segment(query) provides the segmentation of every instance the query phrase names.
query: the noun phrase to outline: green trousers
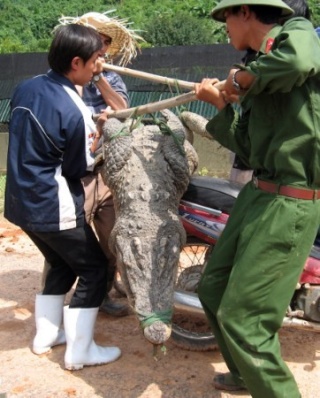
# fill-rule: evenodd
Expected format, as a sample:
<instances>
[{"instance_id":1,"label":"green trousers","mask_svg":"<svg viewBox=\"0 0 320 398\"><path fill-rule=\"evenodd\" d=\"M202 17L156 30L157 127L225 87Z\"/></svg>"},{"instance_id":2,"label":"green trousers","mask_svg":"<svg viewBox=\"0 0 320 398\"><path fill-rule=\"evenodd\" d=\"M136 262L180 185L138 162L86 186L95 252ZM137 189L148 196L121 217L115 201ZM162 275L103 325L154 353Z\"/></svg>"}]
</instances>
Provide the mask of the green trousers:
<instances>
[{"instance_id":1,"label":"green trousers","mask_svg":"<svg viewBox=\"0 0 320 398\"><path fill-rule=\"evenodd\" d=\"M199 284L198 294L210 323L225 361L232 375L242 378L253 398L297 398L301 396L293 376L281 356L277 331L281 326L285 313L310 250L320 223L320 200L316 201L299 200L267 193L255 188L251 182L244 187L237 200L226 227L215 248Z\"/></svg>"}]
</instances>

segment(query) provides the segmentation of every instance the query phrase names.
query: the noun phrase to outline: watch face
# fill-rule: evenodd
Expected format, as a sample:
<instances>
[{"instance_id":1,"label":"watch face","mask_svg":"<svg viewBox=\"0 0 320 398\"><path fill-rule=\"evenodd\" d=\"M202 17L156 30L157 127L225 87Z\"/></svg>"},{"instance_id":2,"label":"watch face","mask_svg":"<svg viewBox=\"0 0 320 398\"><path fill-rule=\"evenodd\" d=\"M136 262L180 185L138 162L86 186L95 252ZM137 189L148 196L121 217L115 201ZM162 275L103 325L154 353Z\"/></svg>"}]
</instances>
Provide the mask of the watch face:
<instances>
[{"instance_id":1,"label":"watch face","mask_svg":"<svg viewBox=\"0 0 320 398\"><path fill-rule=\"evenodd\" d=\"M95 75L94 77L93 75L93 80L94 82L98 82L100 79L100 75Z\"/></svg>"}]
</instances>

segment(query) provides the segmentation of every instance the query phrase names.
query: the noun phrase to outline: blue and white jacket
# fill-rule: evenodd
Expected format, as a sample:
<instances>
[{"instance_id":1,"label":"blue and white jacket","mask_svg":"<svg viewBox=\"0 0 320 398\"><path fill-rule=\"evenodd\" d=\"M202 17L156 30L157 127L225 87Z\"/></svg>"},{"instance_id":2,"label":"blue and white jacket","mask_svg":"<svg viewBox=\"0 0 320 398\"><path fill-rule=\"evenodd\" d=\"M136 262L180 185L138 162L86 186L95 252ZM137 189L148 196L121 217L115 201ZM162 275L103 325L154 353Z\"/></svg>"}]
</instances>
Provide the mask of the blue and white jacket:
<instances>
[{"instance_id":1,"label":"blue and white jacket","mask_svg":"<svg viewBox=\"0 0 320 398\"><path fill-rule=\"evenodd\" d=\"M78 94L75 87L67 78L49 70L47 74L38 76L21 83L15 90L11 103L11 115L9 127L9 140L4 215L11 222L28 231L49 232L71 229L84 224L84 195L80 178L86 175L93 167L94 159L90 151L93 136L96 130L92 115Z\"/></svg>"}]
</instances>

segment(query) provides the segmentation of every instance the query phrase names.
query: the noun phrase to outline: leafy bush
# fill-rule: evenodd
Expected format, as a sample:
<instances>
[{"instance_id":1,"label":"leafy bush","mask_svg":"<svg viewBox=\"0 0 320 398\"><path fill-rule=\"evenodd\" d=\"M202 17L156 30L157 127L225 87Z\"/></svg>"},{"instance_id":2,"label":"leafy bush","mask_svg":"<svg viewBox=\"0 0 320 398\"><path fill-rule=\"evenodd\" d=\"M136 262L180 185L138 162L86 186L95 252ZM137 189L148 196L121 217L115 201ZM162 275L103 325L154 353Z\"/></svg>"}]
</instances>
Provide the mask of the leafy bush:
<instances>
[{"instance_id":1,"label":"leafy bush","mask_svg":"<svg viewBox=\"0 0 320 398\"><path fill-rule=\"evenodd\" d=\"M219 43L226 42L225 25L211 20L210 12L217 2L210 0L186 0L182 1L172 0L87 0L81 3L77 0L34 0L30 1L20 0L0 0L0 53L25 52L43 52L48 51L52 36L52 30L57 24L60 16L78 16L90 11L104 12L109 10L116 9L115 15L132 22L131 28L140 31L148 42L142 46L158 46ZM311 11L314 26L320 26L320 7L319 0L308 0Z\"/></svg>"},{"instance_id":2,"label":"leafy bush","mask_svg":"<svg viewBox=\"0 0 320 398\"><path fill-rule=\"evenodd\" d=\"M213 28L213 24L211 20L198 18L185 11L180 11L174 14L168 13L159 14L155 15L146 22L144 26L144 38L154 46L171 46L203 44L211 44L216 42L216 41L212 33Z\"/></svg>"}]
</instances>

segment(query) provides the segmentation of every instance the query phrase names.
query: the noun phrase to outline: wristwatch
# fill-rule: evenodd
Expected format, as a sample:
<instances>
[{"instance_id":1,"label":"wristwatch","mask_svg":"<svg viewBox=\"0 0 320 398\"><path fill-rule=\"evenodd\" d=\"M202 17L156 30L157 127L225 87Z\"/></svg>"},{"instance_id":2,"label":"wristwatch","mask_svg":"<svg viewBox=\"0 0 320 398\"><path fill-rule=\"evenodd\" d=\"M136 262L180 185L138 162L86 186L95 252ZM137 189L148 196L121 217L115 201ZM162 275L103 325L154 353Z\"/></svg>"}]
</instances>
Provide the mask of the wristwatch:
<instances>
[{"instance_id":1,"label":"wristwatch","mask_svg":"<svg viewBox=\"0 0 320 398\"><path fill-rule=\"evenodd\" d=\"M238 92L243 91L243 89L240 85L236 80L236 74L242 70L240 69L239 69L235 71L232 77L232 82L233 86Z\"/></svg>"},{"instance_id":2,"label":"wristwatch","mask_svg":"<svg viewBox=\"0 0 320 398\"><path fill-rule=\"evenodd\" d=\"M103 74L101 73L97 75L94 75L92 79L94 83L98 82L103 76Z\"/></svg>"}]
</instances>

